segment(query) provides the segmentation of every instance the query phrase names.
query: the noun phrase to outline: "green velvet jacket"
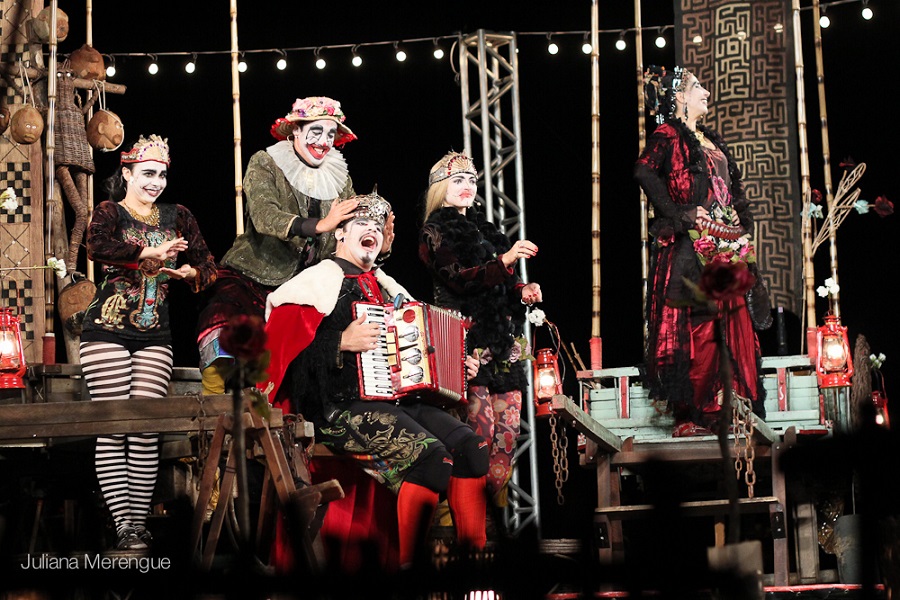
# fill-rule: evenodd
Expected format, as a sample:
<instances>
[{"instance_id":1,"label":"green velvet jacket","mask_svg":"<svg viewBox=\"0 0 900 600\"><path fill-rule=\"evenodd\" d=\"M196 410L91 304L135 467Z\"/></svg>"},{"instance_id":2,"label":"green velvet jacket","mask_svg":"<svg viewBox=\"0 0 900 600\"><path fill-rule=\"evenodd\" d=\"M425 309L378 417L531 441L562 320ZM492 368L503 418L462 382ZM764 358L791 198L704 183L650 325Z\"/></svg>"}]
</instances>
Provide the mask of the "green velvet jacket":
<instances>
[{"instance_id":1,"label":"green velvet jacket","mask_svg":"<svg viewBox=\"0 0 900 600\"><path fill-rule=\"evenodd\" d=\"M241 273L258 283L268 286L277 286L287 281L309 264L314 264L331 255L335 248L334 236L328 233L310 237L290 235L291 224L296 217L309 218L312 199L292 186L268 151L258 151L250 159L243 181L245 200L245 231L237 236L234 243L221 260L221 264ZM351 178L347 175L338 197L347 198L354 194ZM327 214L335 198L319 198L321 216Z\"/></svg>"}]
</instances>

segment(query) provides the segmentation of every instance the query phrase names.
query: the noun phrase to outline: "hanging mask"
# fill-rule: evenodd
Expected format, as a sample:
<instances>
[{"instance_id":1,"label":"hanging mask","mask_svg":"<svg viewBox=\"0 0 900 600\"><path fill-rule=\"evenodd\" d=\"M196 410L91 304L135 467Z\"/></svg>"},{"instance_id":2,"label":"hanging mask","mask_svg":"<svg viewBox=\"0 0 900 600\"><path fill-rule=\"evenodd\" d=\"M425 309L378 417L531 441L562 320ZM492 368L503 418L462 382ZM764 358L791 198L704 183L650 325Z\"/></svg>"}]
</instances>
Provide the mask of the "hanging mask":
<instances>
[{"instance_id":1,"label":"hanging mask","mask_svg":"<svg viewBox=\"0 0 900 600\"><path fill-rule=\"evenodd\" d=\"M10 124L10 112L7 106L2 106L0 109L0 134L3 134L8 128Z\"/></svg>"},{"instance_id":2,"label":"hanging mask","mask_svg":"<svg viewBox=\"0 0 900 600\"><path fill-rule=\"evenodd\" d=\"M86 133L89 144L95 149L104 152L116 150L122 144L124 137L124 127L120 118L114 113L105 109L98 111L92 116L87 125Z\"/></svg>"},{"instance_id":3,"label":"hanging mask","mask_svg":"<svg viewBox=\"0 0 900 600\"><path fill-rule=\"evenodd\" d=\"M83 79L96 80L100 81L105 80L106 74L102 55L95 49L89 45L85 44L82 47L72 52L69 57L69 61L70 67L76 77Z\"/></svg>"},{"instance_id":4,"label":"hanging mask","mask_svg":"<svg viewBox=\"0 0 900 600\"><path fill-rule=\"evenodd\" d=\"M47 7L40 11L36 17L31 21L33 34L37 41L41 43L50 43L51 9ZM56 14L57 25L56 30L57 42L61 42L66 39L69 31L69 22L67 14L58 8Z\"/></svg>"},{"instance_id":5,"label":"hanging mask","mask_svg":"<svg viewBox=\"0 0 900 600\"><path fill-rule=\"evenodd\" d=\"M20 144L31 144L37 141L42 133L44 128L44 121L40 112L34 106L26 105L16 111L12 116L10 123L10 132L13 139Z\"/></svg>"}]
</instances>

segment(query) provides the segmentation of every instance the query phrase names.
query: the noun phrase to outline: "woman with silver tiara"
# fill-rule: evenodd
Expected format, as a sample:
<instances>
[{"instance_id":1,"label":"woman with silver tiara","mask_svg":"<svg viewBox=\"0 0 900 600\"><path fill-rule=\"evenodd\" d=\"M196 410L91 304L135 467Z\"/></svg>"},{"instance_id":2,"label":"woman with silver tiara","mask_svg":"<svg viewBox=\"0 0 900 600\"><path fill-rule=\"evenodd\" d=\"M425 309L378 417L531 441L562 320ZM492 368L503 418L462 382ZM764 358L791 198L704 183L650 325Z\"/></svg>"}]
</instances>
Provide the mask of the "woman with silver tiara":
<instances>
[{"instance_id":1,"label":"woman with silver tiara","mask_svg":"<svg viewBox=\"0 0 900 600\"><path fill-rule=\"evenodd\" d=\"M101 266L101 278L94 297L85 314L80 346L80 361L91 400L140 400L167 396L173 365L172 333L170 328L168 290L170 280L186 282L194 293L203 290L216 279L216 265L192 213L185 206L157 202L166 187L170 159L167 141L154 134L147 138L142 137L126 152L121 153L121 168L105 182L111 199L96 205L87 232L87 256ZM98 436L94 461L101 492L116 524L117 550L144 550L152 539L146 526L159 464L158 433L133 433Z\"/></svg>"},{"instance_id":2,"label":"woman with silver tiara","mask_svg":"<svg viewBox=\"0 0 900 600\"><path fill-rule=\"evenodd\" d=\"M512 474L522 406L522 391L526 386L526 341L523 336L526 306L542 301L542 291L537 283L524 284L514 270L519 259L529 259L537 255L538 247L529 240L519 240L513 243L473 205L477 190L477 171L471 158L462 153L450 152L435 164L430 171L425 203L424 222L420 232L419 256L432 274L435 305L458 310L472 319L473 324L467 336L468 352L477 354L481 364L478 374L468 384L467 420L476 432L491 443L490 471L487 476L487 488L496 506L506 507L508 483Z\"/></svg>"},{"instance_id":3,"label":"woman with silver tiara","mask_svg":"<svg viewBox=\"0 0 900 600\"><path fill-rule=\"evenodd\" d=\"M651 67L645 79L648 107L659 123L636 163L634 174L655 211L650 230L652 238L648 294L646 312L648 335L645 351L646 381L652 399L668 402L675 419L674 437L712 435L719 416L724 383L720 380L715 318L722 317L725 338L733 363L732 391L736 402L749 403L757 414L764 416L764 393L760 369L761 354L755 328L767 328L770 317L764 287L753 288L762 305L752 304L756 314L752 314L744 297L718 302L715 312L692 301L693 291L685 282L698 283L703 267L710 262L746 263L759 280L751 238L753 220L742 182L742 173L720 134L700 123L707 114L710 94L692 73L677 66L672 72Z\"/></svg>"}]
</instances>

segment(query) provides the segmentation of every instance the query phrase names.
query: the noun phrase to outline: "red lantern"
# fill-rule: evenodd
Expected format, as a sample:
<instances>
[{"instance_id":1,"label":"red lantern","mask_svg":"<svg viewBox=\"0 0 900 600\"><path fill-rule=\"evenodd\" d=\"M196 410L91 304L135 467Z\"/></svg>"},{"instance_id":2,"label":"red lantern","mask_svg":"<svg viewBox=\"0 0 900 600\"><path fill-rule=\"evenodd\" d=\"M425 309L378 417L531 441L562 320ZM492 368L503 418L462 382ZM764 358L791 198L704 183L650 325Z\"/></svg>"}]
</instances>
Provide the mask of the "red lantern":
<instances>
[{"instance_id":1,"label":"red lantern","mask_svg":"<svg viewBox=\"0 0 900 600\"><path fill-rule=\"evenodd\" d=\"M850 381L854 371L852 363L850 347L847 336L847 328L841 325L838 317L832 314L826 314L824 324L817 329L817 351L816 364L819 386L823 388L844 387L852 385Z\"/></svg>"},{"instance_id":2,"label":"red lantern","mask_svg":"<svg viewBox=\"0 0 900 600\"><path fill-rule=\"evenodd\" d=\"M0 308L0 389L25 389L24 377L27 367L22 347L20 331L20 322L18 316L9 308Z\"/></svg>"},{"instance_id":3,"label":"red lantern","mask_svg":"<svg viewBox=\"0 0 900 600\"><path fill-rule=\"evenodd\" d=\"M557 356L551 349L545 348L537 351L536 357L534 361L534 381L536 417L550 417L554 412L551 405L552 396L562 393L562 385Z\"/></svg>"},{"instance_id":4,"label":"red lantern","mask_svg":"<svg viewBox=\"0 0 900 600\"><path fill-rule=\"evenodd\" d=\"M872 399L875 410L875 420L876 424L890 430L890 422L888 408L889 403L887 398L878 390L872 390Z\"/></svg>"}]
</instances>

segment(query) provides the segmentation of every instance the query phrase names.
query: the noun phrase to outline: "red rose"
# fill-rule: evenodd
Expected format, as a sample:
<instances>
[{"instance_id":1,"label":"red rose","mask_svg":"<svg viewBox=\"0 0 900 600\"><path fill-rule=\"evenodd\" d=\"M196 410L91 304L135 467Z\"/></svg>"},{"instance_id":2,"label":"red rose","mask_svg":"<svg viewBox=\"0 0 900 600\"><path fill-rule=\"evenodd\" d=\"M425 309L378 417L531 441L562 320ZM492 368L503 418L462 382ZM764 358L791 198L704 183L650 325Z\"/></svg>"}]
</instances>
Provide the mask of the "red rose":
<instances>
[{"instance_id":1,"label":"red rose","mask_svg":"<svg viewBox=\"0 0 900 600\"><path fill-rule=\"evenodd\" d=\"M811 200L813 204L819 205L823 202L823 194L818 189L813 189L811 192Z\"/></svg>"},{"instance_id":2,"label":"red rose","mask_svg":"<svg viewBox=\"0 0 900 600\"><path fill-rule=\"evenodd\" d=\"M264 321L260 316L239 315L232 318L223 328L219 338L221 348L238 359L246 361L252 361L259 358L264 351L267 337L264 328Z\"/></svg>"},{"instance_id":3,"label":"red rose","mask_svg":"<svg viewBox=\"0 0 900 600\"><path fill-rule=\"evenodd\" d=\"M884 196L878 196L875 201L874 209L877 214L882 217L886 217L894 212L894 208L893 203Z\"/></svg>"},{"instance_id":4,"label":"red rose","mask_svg":"<svg viewBox=\"0 0 900 600\"><path fill-rule=\"evenodd\" d=\"M732 263L716 262L711 262L703 269L699 283L699 288L711 299L723 301L736 299L743 296L755 284L755 278L745 263L741 262Z\"/></svg>"}]
</instances>

